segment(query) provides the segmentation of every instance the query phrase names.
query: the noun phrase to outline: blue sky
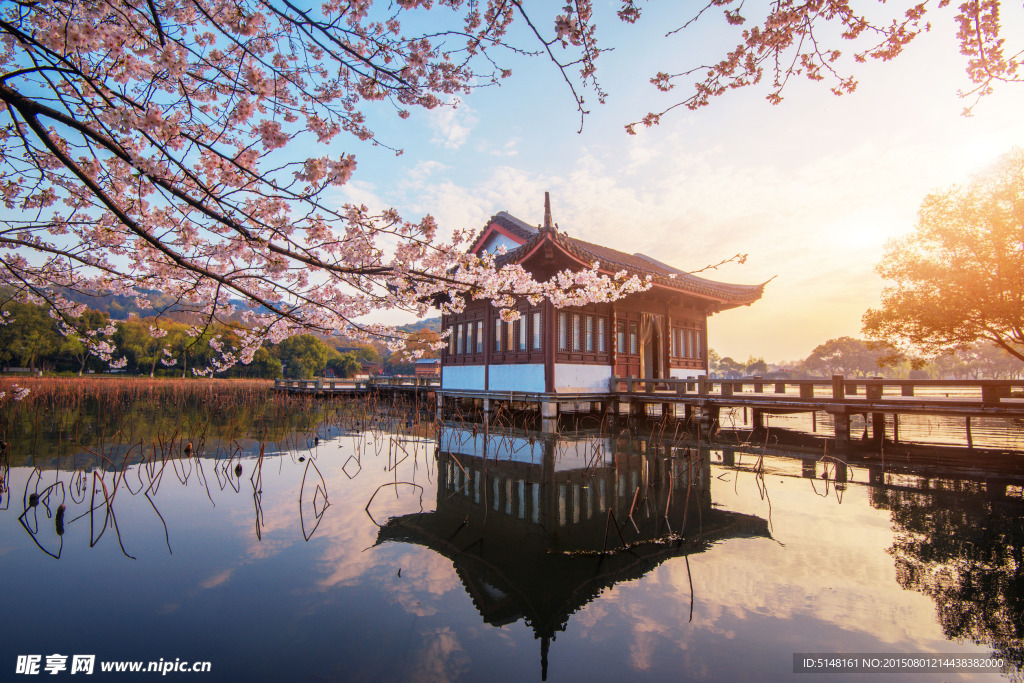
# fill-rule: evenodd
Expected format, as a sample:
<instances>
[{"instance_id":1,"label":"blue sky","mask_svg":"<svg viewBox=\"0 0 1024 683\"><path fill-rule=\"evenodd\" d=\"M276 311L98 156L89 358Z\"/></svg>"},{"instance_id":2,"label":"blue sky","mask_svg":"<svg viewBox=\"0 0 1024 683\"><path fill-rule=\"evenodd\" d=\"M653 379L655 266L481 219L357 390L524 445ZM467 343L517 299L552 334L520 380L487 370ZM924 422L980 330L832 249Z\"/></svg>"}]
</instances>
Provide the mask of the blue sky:
<instances>
[{"instance_id":1,"label":"blue sky","mask_svg":"<svg viewBox=\"0 0 1024 683\"><path fill-rule=\"evenodd\" d=\"M610 11L619 3L601 3L596 21L603 46L616 48L599 59L599 77L609 96L605 106L593 101L582 134L572 98L554 67L543 58L509 60L514 74L499 87L484 88L466 96L458 107L416 112L405 122L384 109L371 115L371 125L385 143L405 150L402 155L344 140L340 146L357 155L358 171L338 200L362 202L373 208L393 207L409 219L432 213L443 229L482 228L488 217L503 209L532 224L543 220L543 191L551 191L554 220L571 235L630 252L641 251L680 268L697 269L741 251L750 255L746 265L722 267L708 276L730 282L757 283L775 277L758 304L711 317L708 341L719 353L743 360L752 355L775 361L800 359L828 338L859 335L861 314L876 303L883 283L873 271L887 239L912 231L918 206L927 192L964 181L1014 146L1024 146L1024 84L1003 86L977 106L973 117L964 118L957 89L968 87L949 12L935 15L931 32L918 38L897 61L857 66L860 85L854 94L836 98L823 84L792 81L780 106L769 105L760 86L727 94L700 111L675 110L659 126L626 136L623 126L669 104L676 93L659 94L647 80L659 70L676 71L716 58L736 44L719 13L668 39L663 34L683 18L675 3L645 5L648 14L636 26L621 25ZM1022 8L1003 6L1004 27L1024 27ZM401 315L381 315L376 320L406 322Z\"/></svg>"}]
</instances>

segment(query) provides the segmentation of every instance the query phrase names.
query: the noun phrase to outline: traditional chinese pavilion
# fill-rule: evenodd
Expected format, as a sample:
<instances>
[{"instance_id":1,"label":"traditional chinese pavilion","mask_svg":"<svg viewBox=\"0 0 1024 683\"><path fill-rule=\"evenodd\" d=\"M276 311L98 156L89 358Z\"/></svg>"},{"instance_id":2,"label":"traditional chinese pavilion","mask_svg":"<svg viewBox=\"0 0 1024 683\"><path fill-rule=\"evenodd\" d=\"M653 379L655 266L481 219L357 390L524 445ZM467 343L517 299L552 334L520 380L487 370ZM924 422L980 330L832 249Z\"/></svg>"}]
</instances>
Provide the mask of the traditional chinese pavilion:
<instances>
[{"instance_id":1,"label":"traditional chinese pavilion","mask_svg":"<svg viewBox=\"0 0 1024 683\"><path fill-rule=\"evenodd\" d=\"M524 299L518 304L519 320L505 323L490 301L469 301L461 313L442 315L442 327L451 332L447 349L442 353L442 390L461 391L556 393L608 393L611 376L651 379L696 377L707 374L707 317L721 311L754 303L762 296L764 285L736 285L697 277L640 253L629 254L569 236L552 223L549 196L545 194L544 225L534 227L503 211L493 216L469 247L472 253L507 251L496 259L499 265L518 263L541 282L564 270L580 270L598 262L601 273L613 275L621 271L652 279L653 287L611 303L556 309L549 300L533 305Z\"/></svg>"}]
</instances>

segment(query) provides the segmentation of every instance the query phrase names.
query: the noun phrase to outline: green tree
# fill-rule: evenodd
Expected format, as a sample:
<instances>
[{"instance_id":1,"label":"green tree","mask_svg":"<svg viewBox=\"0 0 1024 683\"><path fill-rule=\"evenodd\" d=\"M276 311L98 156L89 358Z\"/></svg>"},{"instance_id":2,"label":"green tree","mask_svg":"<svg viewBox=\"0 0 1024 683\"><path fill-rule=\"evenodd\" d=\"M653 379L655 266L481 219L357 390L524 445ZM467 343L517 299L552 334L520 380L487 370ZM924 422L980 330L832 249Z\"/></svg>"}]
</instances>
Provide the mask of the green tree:
<instances>
[{"instance_id":1,"label":"green tree","mask_svg":"<svg viewBox=\"0 0 1024 683\"><path fill-rule=\"evenodd\" d=\"M34 372L38 363L51 358L59 352L62 340L55 321L48 313L45 307L30 303L8 302L1 308L8 317L8 323L0 326L0 360L6 363L15 362L28 367Z\"/></svg>"},{"instance_id":2,"label":"green tree","mask_svg":"<svg viewBox=\"0 0 1024 683\"><path fill-rule=\"evenodd\" d=\"M276 379L282 378L282 363L267 347L261 347L255 353L252 360L248 365L240 364L235 365L228 371L227 375L233 377Z\"/></svg>"},{"instance_id":3,"label":"green tree","mask_svg":"<svg viewBox=\"0 0 1024 683\"><path fill-rule=\"evenodd\" d=\"M922 203L915 232L889 244L876 270L892 284L883 290L880 308L868 310L863 317L864 331L869 337L890 342L904 352L914 349L931 356L972 347L977 342L991 342L1024 362L1024 151L1017 149L1004 156L994 168L965 185L930 195Z\"/></svg>"},{"instance_id":4,"label":"green tree","mask_svg":"<svg viewBox=\"0 0 1024 683\"><path fill-rule=\"evenodd\" d=\"M104 312L88 309L77 320L76 329L92 331L91 341L77 334L68 334L64 339L60 347L61 354L74 360L78 363L78 376L82 375L90 358L95 356L94 350L89 341L98 342L103 340L103 334L98 331L107 325L110 317Z\"/></svg>"},{"instance_id":5,"label":"green tree","mask_svg":"<svg viewBox=\"0 0 1024 683\"><path fill-rule=\"evenodd\" d=\"M327 361L337 352L330 348L321 340L310 334L303 334L287 338L277 345L278 354L285 369L286 376L299 379L307 379L323 374Z\"/></svg>"},{"instance_id":6,"label":"green tree","mask_svg":"<svg viewBox=\"0 0 1024 683\"><path fill-rule=\"evenodd\" d=\"M763 358L755 358L751 355L748 359L745 369L745 373L749 376L764 376L768 374L768 366Z\"/></svg>"},{"instance_id":7,"label":"green tree","mask_svg":"<svg viewBox=\"0 0 1024 683\"><path fill-rule=\"evenodd\" d=\"M737 378L743 375L745 370L745 365L729 357L725 357L720 360L717 365L719 374L728 378Z\"/></svg>"},{"instance_id":8,"label":"green tree","mask_svg":"<svg viewBox=\"0 0 1024 683\"><path fill-rule=\"evenodd\" d=\"M841 337L836 339L832 339L816 347L804 362L804 367L810 372L827 376L838 374L853 376L872 374L879 372L883 351L871 349L865 341L848 337Z\"/></svg>"},{"instance_id":9,"label":"green tree","mask_svg":"<svg viewBox=\"0 0 1024 683\"><path fill-rule=\"evenodd\" d=\"M326 367L332 369L337 377L350 378L355 376L362 368L362 364L359 358L355 352L348 352L329 359L326 364Z\"/></svg>"},{"instance_id":10,"label":"green tree","mask_svg":"<svg viewBox=\"0 0 1024 683\"><path fill-rule=\"evenodd\" d=\"M718 372L721 359L720 354L716 350L709 348L708 351L708 367L710 372L714 373Z\"/></svg>"},{"instance_id":11,"label":"green tree","mask_svg":"<svg viewBox=\"0 0 1024 683\"><path fill-rule=\"evenodd\" d=\"M952 377L956 379L968 378L973 379L986 378L1001 379L1018 377L1024 370L1024 364L994 344L979 344L938 356L931 364L940 377Z\"/></svg>"}]
</instances>

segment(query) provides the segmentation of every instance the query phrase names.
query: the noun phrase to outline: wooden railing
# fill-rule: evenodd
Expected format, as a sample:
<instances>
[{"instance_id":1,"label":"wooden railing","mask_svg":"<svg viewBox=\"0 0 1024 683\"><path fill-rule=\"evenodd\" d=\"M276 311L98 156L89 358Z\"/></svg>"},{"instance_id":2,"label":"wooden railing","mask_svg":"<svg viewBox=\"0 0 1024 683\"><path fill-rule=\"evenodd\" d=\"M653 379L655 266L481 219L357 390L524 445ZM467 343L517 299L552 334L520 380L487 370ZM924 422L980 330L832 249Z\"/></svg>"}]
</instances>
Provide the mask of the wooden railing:
<instances>
[{"instance_id":1,"label":"wooden railing","mask_svg":"<svg viewBox=\"0 0 1024 683\"><path fill-rule=\"evenodd\" d=\"M339 391L346 390L361 391L376 388L392 388L399 387L422 388L435 388L440 386L440 379L435 377L396 376L398 377L382 377L366 379L338 379L334 378L300 379L283 379L275 380L273 388L278 389L314 391Z\"/></svg>"},{"instance_id":2,"label":"wooden railing","mask_svg":"<svg viewBox=\"0 0 1024 683\"><path fill-rule=\"evenodd\" d=\"M1024 391L1024 379L1012 380L911 380L872 378L848 378L837 374L830 379L767 379L760 377L730 378L710 378L702 376L693 378L647 379L628 376L611 378L610 389L613 393L664 393L682 396L689 394L724 397L740 394L764 394L787 395L790 388L796 388L800 399L814 398L840 400L853 397L875 400L882 399L886 389L898 388L900 397L914 397L919 390L931 389L933 398L943 390L954 390L964 399L980 399L983 404L995 404L1010 396L1015 391Z\"/></svg>"}]
</instances>

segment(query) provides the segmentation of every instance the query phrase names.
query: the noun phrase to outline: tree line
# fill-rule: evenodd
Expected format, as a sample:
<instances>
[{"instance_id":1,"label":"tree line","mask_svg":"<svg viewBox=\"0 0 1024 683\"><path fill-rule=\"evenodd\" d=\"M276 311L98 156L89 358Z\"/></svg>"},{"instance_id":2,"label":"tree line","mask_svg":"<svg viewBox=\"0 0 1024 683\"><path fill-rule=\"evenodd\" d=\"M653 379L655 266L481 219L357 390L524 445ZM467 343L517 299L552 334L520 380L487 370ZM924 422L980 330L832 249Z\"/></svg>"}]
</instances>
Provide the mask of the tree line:
<instances>
[{"instance_id":1,"label":"tree line","mask_svg":"<svg viewBox=\"0 0 1024 683\"><path fill-rule=\"evenodd\" d=\"M411 374L414 366L399 353L385 355L373 345L336 337L324 337L306 334L289 337L276 344L267 344L258 349L250 363L218 368L216 361L220 352L238 350L241 344L236 330L226 325L215 324L198 330L190 323L165 317L131 317L126 320L112 320L106 311L87 309L81 316L82 328L100 331L89 339L74 334L62 335L58 322L47 306L8 300L0 309L0 368L5 372L17 371L77 374L114 372L155 377L181 377L213 371L216 376L275 379L323 376L350 377L369 369L390 374ZM94 348L100 344L109 344L111 358L123 359L123 367L112 369L112 364L100 358ZM416 340L434 333L427 331L412 334Z\"/></svg>"},{"instance_id":2,"label":"tree line","mask_svg":"<svg viewBox=\"0 0 1024 683\"><path fill-rule=\"evenodd\" d=\"M930 358L906 355L898 352L891 346L845 336L829 340L817 346L806 358L796 361L768 364L761 358L750 357L745 363L729 357L721 357L713 348L709 352L709 370L713 376L724 378L759 376L767 378L805 378L841 375L848 377L883 377L889 379L1018 379L1024 376L1024 363L994 343L980 342Z\"/></svg>"}]
</instances>

